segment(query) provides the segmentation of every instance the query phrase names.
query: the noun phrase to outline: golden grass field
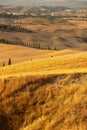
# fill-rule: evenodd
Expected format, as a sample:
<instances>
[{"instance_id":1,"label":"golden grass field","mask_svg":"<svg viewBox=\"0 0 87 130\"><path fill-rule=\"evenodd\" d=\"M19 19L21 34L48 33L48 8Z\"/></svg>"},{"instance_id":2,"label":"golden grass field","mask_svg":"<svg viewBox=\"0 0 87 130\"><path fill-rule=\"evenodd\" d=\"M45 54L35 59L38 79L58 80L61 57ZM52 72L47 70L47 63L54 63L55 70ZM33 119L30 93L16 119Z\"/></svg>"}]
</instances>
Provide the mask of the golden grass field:
<instances>
[{"instance_id":1,"label":"golden grass field","mask_svg":"<svg viewBox=\"0 0 87 130\"><path fill-rule=\"evenodd\" d=\"M87 52L85 51L78 51L80 50L76 51L72 50L58 51L46 51L46 54L44 54L44 51L39 52L39 51L40 50L34 50L36 52L40 53L36 55L40 58L39 59L35 59L34 53L33 52L33 49L28 49L31 50L29 53L31 53L32 50L32 55L34 59L21 63L13 65L9 67L9 66L4 67L0 69L0 76L11 75L16 75L14 74L18 75L22 73L27 74L40 74L44 73L42 74L48 73L46 74L50 73L54 74L57 73L78 72L83 72L81 71L87 72L87 60L86 62L87 56ZM27 48L26 49L22 47L20 47L20 49L24 49L27 50ZM31 56L28 53L27 58ZM15 57L17 57L17 53L16 53ZM24 53L26 54L27 51ZM12 53L11 51L10 55ZM20 50L18 53L19 54ZM20 56L21 58L21 53ZM17 52L17 48L16 51ZM5 45L4 46L5 48ZM14 62L14 59L13 60Z\"/></svg>"},{"instance_id":2,"label":"golden grass field","mask_svg":"<svg viewBox=\"0 0 87 130\"><path fill-rule=\"evenodd\" d=\"M21 46L12 45L0 44L0 57L1 55L0 62L0 66L2 66L3 62L5 62L7 66L8 60L10 57L12 60L12 64L21 62L26 61L31 61L29 60L33 59L31 60L36 59L47 57L47 56L52 54L54 51L42 50L34 49ZM3 53L4 52L6 53Z\"/></svg>"},{"instance_id":3,"label":"golden grass field","mask_svg":"<svg viewBox=\"0 0 87 130\"><path fill-rule=\"evenodd\" d=\"M5 32L0 32L0 38L6 37L11 40L19 39L28 41L28 40L32 41L36 40L36 42L39 41L50 46L52 45L54 46L58 45L59 47L58 51L50 50L42 50L24 47L22 46L0 44L0 130L87 130L87 50L87 46L84 40L78 38L78 36L81 38L86 37L86 33L87 23L80 21L71 21L65 25L61 24L60 29L58 24L56 25L51 24L47 25L38 25L38 18L37 22L32 20L33 24L27 23L29 19L27 21L23 19L19 21L15 21L15 24L20 24L20 26L25 26L30 29L37 32L33 34ZM12 61L12 65L7 65L9 57ZM2 67L4 61L6 66ZM46 22L46 23L49 21L42 21L43 23ZM46 42L43 40L46 39ZM36 25L33 23L37 23Z\"/></svg>"},{"instance_id":4,"label":"golden grass field","mask_svg":"<svg viewBox=\"0 0 87 130\"><path fill-rule=\"evenodd\" d=\"M82 130L86 130L87 128L87 117L86 119L87 113L87 105L86 107L87 99L87 73L76 73L72 74L58 74L34 76L29 76L11 77L3 79L0 79L1 85L5 88L1 87L0 90L1 95L0 106L0 116L2 115L4 119L8 122L4 122L0 125L4 127L2 128L1 126L1 130L5 130L5 128L8 130L11 128L14 130L65 130L78 130L76 129Z\"/></svg>"},{"instance_id":5,"label":"golden grass field","mask_svg":"<svg viewBox=\"0 0 87 130\"><path fill-rule=\"evenodd\" d=\"M7 66L8 60L10 57L12 60L12 64L17 63L28 61L39 59L46 58L48 58L52 56L58 56L68 54L72 54L80 51L78 50L69 50L67 49L63 51L64 50L59 51L49 50L42 50L30 48L25 47L21 46L12 45L0 44L0 66L4 65L3 64L4 61ZM4 52L6 53L3 53Z\"/></svg>"},{"instance_id":6,"label":"golden grass field","mask_svg":"<svg viewBox=\"0 0 87 130\"><path fill-rule=\"evenodd\" d=\"M3 49L2 53L0 51L0 55L3 55L3 59L4 58L8 55L7 57L14 55L14 59L11 60L13 60L15 64L13 64L9 66L1 67L0 70L0 121L1 127L0 125L0 130L11 130L9 129L16 130L87 130L87 59L87 53L86 51L76 50L69 50L53 51L49 51L37 50L29 48L17 46L7 45L9 46L5 45L2 44L0 48L4 48ZM25 53L26 54L27 52L27 58L31 58L32 55L33 59L34 60L28 60L26 61L21 52L21 51ZM16 58L17 56L21 58L22 59L18 61ZM7 53L8 54L3 54L3 53L4 49ZM14 48L14 51L12 51L12 48ZM32 53L31 56L30 57L30 53Z\"/></svg>"}]
</instances>

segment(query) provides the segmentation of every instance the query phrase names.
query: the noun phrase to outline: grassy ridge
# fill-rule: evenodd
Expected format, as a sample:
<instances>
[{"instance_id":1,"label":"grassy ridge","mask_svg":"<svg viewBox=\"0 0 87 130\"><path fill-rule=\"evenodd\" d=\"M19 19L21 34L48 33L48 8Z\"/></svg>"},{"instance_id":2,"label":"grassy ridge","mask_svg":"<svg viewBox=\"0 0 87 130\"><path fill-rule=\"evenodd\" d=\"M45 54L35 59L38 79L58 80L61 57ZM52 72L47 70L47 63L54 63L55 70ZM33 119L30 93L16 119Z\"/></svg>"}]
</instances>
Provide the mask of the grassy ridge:
<instances>
[{"instance_id":1,"label":"grassy ridge","mask_svg":"<svg viewBox=\"0 0 87 130\"><path fill-rule=\"evenodd\" d=\"M52 73L52 74L59 73L67 73L71 72L69 73L78 72L87 72L87 60L86 62L87 56L87 52L82 52L74 54L69 54L60 56L56 56L47 58L39 59L23 63L13 65L9 67L9 66L1 68L0 69L0 76L13 75L22 75L26 74L25 75L29 74L30 75L39 74L39 75L43 74L47 74Z\"/></svg>"},{"instance_id":2,"label":"grassy ridge","mask_svg":"<svg viewBox=\"0 0 87 130\"><path fill-rule=\"evenodd\" d=\"M0 57L1 55L0 61L0 65L1 67L4 61L7 66L8 60L10 57L12 60L12 64L16 63L20 63L21 62L34 60L44 58L50 58L52 56L59 56L68 54L72 54L80 52L79 50L67 50L69 49L65 50L58 51L48 50L44 50L29 48L21 46L11 45L0 44ZM4 52L6 53L3 53Z\"/></svg>"}]
</instances>

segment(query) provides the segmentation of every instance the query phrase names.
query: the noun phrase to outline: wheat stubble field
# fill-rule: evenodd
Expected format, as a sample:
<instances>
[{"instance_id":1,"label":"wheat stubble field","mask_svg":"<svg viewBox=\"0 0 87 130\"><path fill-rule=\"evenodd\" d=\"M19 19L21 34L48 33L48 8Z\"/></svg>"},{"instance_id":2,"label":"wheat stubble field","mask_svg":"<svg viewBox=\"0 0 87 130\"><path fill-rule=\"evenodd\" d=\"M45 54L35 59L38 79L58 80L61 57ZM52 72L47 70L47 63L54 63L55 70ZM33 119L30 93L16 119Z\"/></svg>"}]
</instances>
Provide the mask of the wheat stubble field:
<instances>
[{"instance_id":1,"label":"wheat stubble field","mask_svg":"<svg viewBox=\"0 0 87 130\"><path fill-rule=\"evenodd\" d=\"M8 39L12 40L17 39L25 40L27 39L34 42L36 39L36 42L40 41L43 45L43 43L49 46L54 47L58 44L58 50L51 49L53 50L38 49L21 46L12 45L0 43L0 130L87 130L87 51L87 47L86 38L87 34L86 30L87 26L86 22L82 21L70 21L67 26L60 25L60 29L58 25L38 25L38 18L36 21L37 24L35 26L34 21L35 19L32 20L33 24L28 23L24 24L26 20L21 20L16 22L17 25L24 26L29 29L34 31L34 34L19 33L7 32L0 32L0 38L5 38L8 34ZM12 65L7 65L8 60L10 57L12 61ZM6 64L3 68L3 61ZM49 21L44 21L48 24Z\"/></svg>"}]
</instances>

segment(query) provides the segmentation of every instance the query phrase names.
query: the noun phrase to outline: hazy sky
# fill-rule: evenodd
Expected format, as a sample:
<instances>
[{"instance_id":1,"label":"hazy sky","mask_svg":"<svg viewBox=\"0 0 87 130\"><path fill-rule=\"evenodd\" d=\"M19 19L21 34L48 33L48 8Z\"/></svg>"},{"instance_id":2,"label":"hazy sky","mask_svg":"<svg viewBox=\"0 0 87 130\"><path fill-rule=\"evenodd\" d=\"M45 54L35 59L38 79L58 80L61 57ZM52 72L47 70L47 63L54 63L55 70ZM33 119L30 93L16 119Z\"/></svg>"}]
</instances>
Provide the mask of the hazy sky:
<instances>
[{"instance_id":1,"label":"hazy sky","mask_svg":"<svg viewBox=\"0 0 87 130\"><path fill-rule=\"evenodd\" d=\"M60 5L58 6L64 6L77 7L87 7L87 0L0 0L0 4L6 4L19 5L21 6L22 5L32 6L33 4L33 6L38 5L48 5L52 6L52 5L56 6Z\"/></svg>"}]
</instances>

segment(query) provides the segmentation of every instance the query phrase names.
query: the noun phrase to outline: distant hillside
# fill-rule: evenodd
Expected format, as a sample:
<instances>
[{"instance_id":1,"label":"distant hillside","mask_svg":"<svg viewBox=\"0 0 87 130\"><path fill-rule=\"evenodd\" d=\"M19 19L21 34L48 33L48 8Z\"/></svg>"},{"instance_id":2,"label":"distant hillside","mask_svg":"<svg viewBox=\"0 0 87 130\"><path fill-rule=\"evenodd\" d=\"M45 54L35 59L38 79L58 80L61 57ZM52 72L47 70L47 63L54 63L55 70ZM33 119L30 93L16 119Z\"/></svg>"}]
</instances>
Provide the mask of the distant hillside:
<instances>
[{"instance_id":1,"label":"distant hillside","mask_svg":"<svg viewBox=\"0 0 87 130\"><path fill-rule=\"evenodd\" d=\"M30 13L34 13L39 14L43 13L48 14L54 12L61 11L69 8L61 6L54 6L56 7L50 6L42 6L30 7L16 6L9 6L1 5L0 10L5 12L6 11L13 12L17 12Z\"/></svg>"},{"instance_id":2,"label":"distant hillside","mask_svg":"<svg viewBox=\"0 0 87 130\"><path fill-rule=\"evenodd\" d=\"M30 18L26 19L19 19L16 23L20 28L20 26L22 27L30 30L34 32L33 33L19 32L12 32L6 31L8 32L2 31L0 31L0 39L4 39L9 41L13 41L13 45L15 41L18 41L20 44L22 41L24 45L28 44L28 46L33 46L33 48L36 44L40 45L40 49L47 49L51 50L51 49L55 50L72 49L79 49L83 50L87 49L87 35L86 30L87 26L86 21L80 22L82 21L70 22L66 21L68 20L52 20L41 18L43 19L37 18ZM31 23L29 23L27 25L27 21ZM9 35L8 36L8 37L5 36ZM52 21L52 25L51 23ZM23 24L20 24L21 23Z\"/></svg>"},{"instance_id":3,"label":"distant hillside","mask_svg":"<svg viewBox=\"0 0 87 130\"><path fill-rule=\"evenodd\" d=\"M66 7L58 6L53 7L49 6L36 6L38 7L33 7L26 10L26 13L31 13L42 14L42 13L45 14L43 13L48 14L55 12L62 11L69 8Z\"/></svg>"}]
</instances>

